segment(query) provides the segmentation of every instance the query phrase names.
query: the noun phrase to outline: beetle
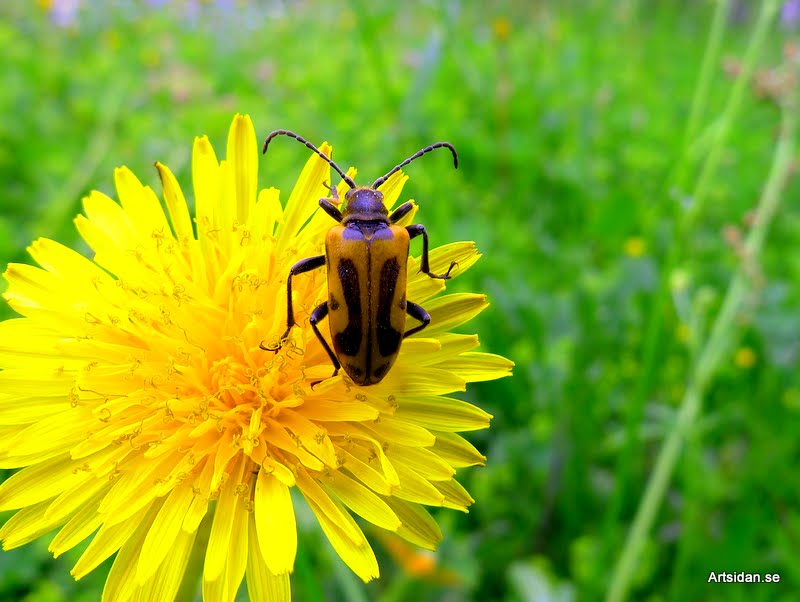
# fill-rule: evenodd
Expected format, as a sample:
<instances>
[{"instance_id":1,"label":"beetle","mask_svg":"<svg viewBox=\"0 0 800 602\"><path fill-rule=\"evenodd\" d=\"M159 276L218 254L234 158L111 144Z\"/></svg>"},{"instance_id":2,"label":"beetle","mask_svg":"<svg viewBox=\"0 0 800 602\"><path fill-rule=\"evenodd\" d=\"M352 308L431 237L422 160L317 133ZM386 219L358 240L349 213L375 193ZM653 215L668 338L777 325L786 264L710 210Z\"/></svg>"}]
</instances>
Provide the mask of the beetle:
<instances>
[{"instance_id":1,"label":"beetle","mask_svg":"<svg viewBox=\"0 0 800 602\"><path fill-rule=\"evenodd\" d=\"M262 149L265 154L272 138L282 135L295 139L323 158L349 186L342 210L336 186L328 186L332 197L319 199L319 206L338 223L326 233L325 254L298 261L290 270L287 280L287 328L276 347L259 346L264 350L278 352L295 324L292 300L292 277L327 265L328 299L313 309L309 320L312 328L334 365L333 378L343 368L353 382L362 386L377 384L386 376L396 359L403 339L422 330L430 324L432 318L421 306L406 299L407 264L410 240L422 235L423 245L420 271L435 279L448 280L457 262L453 261L445 274L434 274L429 267L428 233L423 225L397 226L397 222L413 209L413 201L405 202L390 214L383 202L383 194L377 189L393 174L417 158L435 149L443 147L450 149L457 169L459 156L452 144L443 141L432 144L411 155L369 186L359 186L329 157L307 140L288 130L275 130L269 134ZM318 323L328 316L333 350L319 330ZM422 323L405 331L406 314Z\"/></svg>"}]
</instances>

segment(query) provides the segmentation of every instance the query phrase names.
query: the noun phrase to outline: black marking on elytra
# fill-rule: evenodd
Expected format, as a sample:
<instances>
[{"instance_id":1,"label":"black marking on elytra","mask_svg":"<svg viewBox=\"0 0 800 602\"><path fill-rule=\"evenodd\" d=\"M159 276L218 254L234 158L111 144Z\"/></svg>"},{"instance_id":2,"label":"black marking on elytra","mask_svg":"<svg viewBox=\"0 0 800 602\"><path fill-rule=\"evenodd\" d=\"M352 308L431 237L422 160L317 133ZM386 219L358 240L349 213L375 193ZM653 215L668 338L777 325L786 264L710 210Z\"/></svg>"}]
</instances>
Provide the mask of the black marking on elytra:
<instances>
[{"instance_id":1,"label":"black marking on elytra","mask_svg":"<svg viewBox=\"0 0 800 602\"><path fill-rule=\"evenodd\" d=\"M373 370L373 377L377 379L382 379L383 377L388 371L390 367L390 362L385 362Z\"/></svg>"},{"instance_id":2,"label":"black marking on elytra","mask_svg":"<svg viewBox=\"0 0 800 602\"><path fill-rule=\"evenodd\" d=\"M376 329L379 352L384 357L390 356L397 352L403 335L393 327L391 323L392 306L400 270L399 263L396 258L387 259L381 270L379 287L378 304L376 316L377 320Z\"/></svg>"},{"instance_id":3,"label":"black marking on elytra","mask_svg":"<svg viewBox=\"0 0 800 602\"><path fill-rule=\"evenodd\" d=\"M331 311L335 311L339 309L340 305L340 304L333 294L331 293L329 297L329 308Z\"/></svg>"},{"instance_id":4,"label":"black marking on elytra","mask_svg":"<svg viewBox=\"0 0 800 602\"><path fill-rule=\"evenodd\" d=\"M362 368L352 363L347 363L347 373L354 379L359 379L365 374Z\"/></svg>"},{"instance_id":5,"label":"black marking on elytra","mask_svg":"<svg viewBox=\"0 0 800 602\"><path fill-rule=\"evenodd\" d=\"M336 349L341 353L351 357L357 355L361 344L363 333L362 316L359 279L354 262L349 259L340 259L337 270L342 287L348 311L348 318L347 327L341 332L335 335Z\"/></svg>"}]
</instances>

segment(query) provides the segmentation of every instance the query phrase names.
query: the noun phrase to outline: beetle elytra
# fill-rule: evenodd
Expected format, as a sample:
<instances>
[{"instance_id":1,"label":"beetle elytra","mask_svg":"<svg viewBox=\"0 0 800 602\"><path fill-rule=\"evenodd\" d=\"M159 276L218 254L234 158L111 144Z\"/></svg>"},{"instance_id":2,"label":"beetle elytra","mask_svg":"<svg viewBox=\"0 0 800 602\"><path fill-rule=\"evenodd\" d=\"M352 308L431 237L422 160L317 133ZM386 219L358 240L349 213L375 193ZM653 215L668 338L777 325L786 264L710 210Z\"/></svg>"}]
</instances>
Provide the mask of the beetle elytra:
<instances>
[{"instance_id":1,"label":"beetle elytra","mask_svg":"<svg viewBox=\"0 0 800 602\"><path fill-rule=\"evenodd\" d=\"M428 235L423 225L399 226L395 224L413 209L413 201L406 202L389 214L379 188L390 176L415 159L437 148L444 147L450 149L457 169L458 161L456 150L450 143L440 142L427 146L398 164L370 186L359 186L339 168L337 164L311 143L291 131L275 129L266 139L263 149L265 153L270 142L275 136L284 135L295 139L322 157L342 178L351 189L346 192L344 208L339 210L340 200L335 186L330 185L331 197L319 199L319 206L338 223L327 232L325 243L325 254L301 260L291 268L287 280L287 327L277 347L259 346L265 350L278 352L295 324L292 302L292 277L327 265L328 299L313 310L309 320L314 332L333 363L335 376L342 367L353 382L362 386L378 383L385 377L396 360L403 339L424 329L431 321L430 315L419 305L406 299L406 274L410 239L422 235L423 243L420 271L432 278L448 280L456 262L452 262L444 274L432 274L429 265ZM328 316L333 350L319 330L318 323ZM420 324L405 331L406 314L418 320Z\"/></svg>"}]
</instances>

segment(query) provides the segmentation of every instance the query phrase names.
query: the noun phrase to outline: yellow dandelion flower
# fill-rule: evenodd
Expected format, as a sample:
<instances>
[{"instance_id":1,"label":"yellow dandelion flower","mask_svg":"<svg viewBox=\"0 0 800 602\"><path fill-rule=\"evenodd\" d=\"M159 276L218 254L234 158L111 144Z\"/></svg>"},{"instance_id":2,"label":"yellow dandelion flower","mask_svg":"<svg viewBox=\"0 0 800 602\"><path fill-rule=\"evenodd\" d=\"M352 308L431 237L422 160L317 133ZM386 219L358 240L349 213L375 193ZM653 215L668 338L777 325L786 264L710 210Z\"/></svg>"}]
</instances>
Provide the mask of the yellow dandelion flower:
<instances>
[{"instance_id":1,"label":"yellow dandelion flower","mask_svg":"<svg viewBox=\"0 0 800 602\"><path fill-rule=\"evenodd\" d=\"M59 528L49 547L56 557L92 536L71 573L79 579L116 553L103 593L103 600L170 600L176 595L194 545L206 545L202 579L204 600L233 600L244 578L252 600L288 600L298 536L290 490L299 489L340 558L365 582L378 576L377 558L351 512L424 548L433 549L442 535L424 505L464 510L474 501L454 477L457 468L483 464L485 458L457 433L486 427L491 417L476 407L448 396L471 382L507 376L513 364L503 357L477 352L477 336L449 332L487 307L484 295L463 293L438 296L446 284L419 273L419 259L408 259L408 298L423 303L433 319L429 328L405 341L393 369L377 386L355 387L343 374L331 379L331 362L308 323L309 312L327 296L325 274L310 273L292 281L297 326L279 354L263 351L258 345L284 331L286 278L295 260L320 253L330 217L316 210L330 178L329 164L315 154L308 160L284 209L274 188L257 191L258 149L250 117L236 115L230 130L225 160L219 161L206 137L195 139L192 164L196 231L181 188L168 168L158 163L167 215L154 192L124 167L114 172L119 203L96 191L87 196L76 227L95 255L91 260L51 240L38 239L28 249L40 267L12 263L6 271L8 304L22 317L0 322L0 469L21 469L0 486L0 511L19 510L0 530L5 550L17 547ZM431 268L440 271L457 260L456 276L480 257L470 241L431 250ZM407 177L398 171L382 187L388 207L397 202ZM197 533L210 523L207 545Z\"/></svg>"},{"instance_id":2,"label":"yellow dandelion flower","mask_svg":"<svg viewBox=\"0 0 800 602\"><path fill-rule=\"evenodd\" d=\"M630 257L635 258L643 256L647 249L646 241L641 237L635 236L627 239L624 244L624 253Z\"/></svg>"},{"instance_id":3,"label":"yellow dandelion flower","mask_svg":"<svg viewBox=\"0 0 800 602\"><path fill-rule=\"evenodd\" d=\"M492 30L494 34L498 39L502 40L506 40L509 36L511 32L511 23L509 19L505 17L496 17L492 22Z\"/></svg>"},{"instance_id":4,"label":"yellow dandelion flower","mask_svg":"<svg viewBox=\"0 0 800 602\"><path fill-rule=\"evenodd\" d=\"M738 349L735 353L734 362L737 367L744 369L750 369L757 363L757 357L756 352L751 348L746 346Z\"/></svg>"}]
</instances>

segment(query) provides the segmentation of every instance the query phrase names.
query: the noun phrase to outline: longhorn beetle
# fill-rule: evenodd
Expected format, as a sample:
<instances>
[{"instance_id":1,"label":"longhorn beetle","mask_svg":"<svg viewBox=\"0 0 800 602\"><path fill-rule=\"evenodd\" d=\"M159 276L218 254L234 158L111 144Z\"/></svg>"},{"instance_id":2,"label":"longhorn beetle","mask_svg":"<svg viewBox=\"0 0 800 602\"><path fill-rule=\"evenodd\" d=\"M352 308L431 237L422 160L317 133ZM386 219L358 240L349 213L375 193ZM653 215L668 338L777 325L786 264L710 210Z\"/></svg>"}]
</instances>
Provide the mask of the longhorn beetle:
<instances>
[{"instance_id":1,"label":"longhorn beetle","mask_svg":"<svg viewBox=\"0 0 800 602\"><path fill-rule=\"evenodd\" d=\"M394 225L413 209L413 201L406 202L389 214L383 202L383 195L378 189L390 176L415 159L437 148L446 147L452 152L456 169L459 162L455 148L448 142L438 142L422 149L397 165L370 186L357 186L333 160L308 141L291 131L275 129L267 138L262 149L265 154L271 140L280 134L293 138L319 155L340 175L350 188L346 193L344 207L339 210L340 200L335 186L328 187L332 197L319 199L319 206L338 223L328 231L325 242L325 254L301 260L291 268L287 280L287 329L275 348L260 345L261 349L278 352L295 323L292 301L292 277L327 265L328 300L316 307L310 317L311 327L333 363L335 377L342 366L354 383L364 386L378 383L385 377L397 357L402 339L423 330L431 321L430 315L420 306L406 299L407 264L410 239L422 235L423 247L420 271L432 278L448 280L456 261L452 262L445 274L432 274L429 265L428 234L423 225L400 226ZM329 346L316 325L328 315L333 349ZM405 331L405 313L422 323Z\"/></svg>"}]
</instances>

